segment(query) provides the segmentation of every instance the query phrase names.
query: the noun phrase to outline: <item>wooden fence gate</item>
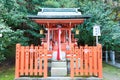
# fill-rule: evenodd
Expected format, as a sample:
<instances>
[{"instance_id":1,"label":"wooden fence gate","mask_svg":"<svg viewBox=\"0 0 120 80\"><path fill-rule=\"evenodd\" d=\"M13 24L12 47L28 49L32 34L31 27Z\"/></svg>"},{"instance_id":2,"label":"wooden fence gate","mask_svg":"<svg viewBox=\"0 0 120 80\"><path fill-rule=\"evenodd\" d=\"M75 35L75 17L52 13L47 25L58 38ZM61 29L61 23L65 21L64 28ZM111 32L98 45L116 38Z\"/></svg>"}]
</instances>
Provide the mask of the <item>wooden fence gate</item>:
<instances>
[{"instance_id":1,"label":"wooden fence gate","mask_svg":"<svg viewBox=\"0 0 120 80\"><path fill-rule=\"evenodd\" d=\"M47 45L45 44L42 46L35 46L31 45L30 47L28 46L22 46L19 44L17 44L16 47L16 67L15 74L15 78L19 78L21 76L42 76L43 73L45 75L43 75L46 79L47 75L48 70L47 72L48 65L47 67L48 64L47 51Z\"/></svg>"},{"instance_id":2,"label":"wooden fence gate","mask_svg":"<svg viewBox=\"0 0 120 80\"><path fill-rule=\"evenodd\" d=\"M72 78L75 76L79 76L77 75L84 76L95 76L101 78L102 78L102 48L101 44L96 45L98 46L87 46L87 45L83 47L84 46L80 46L80 48L76 47L72 47L72 50L70 60L70 74Z\"/></svg>"}]
</instances>

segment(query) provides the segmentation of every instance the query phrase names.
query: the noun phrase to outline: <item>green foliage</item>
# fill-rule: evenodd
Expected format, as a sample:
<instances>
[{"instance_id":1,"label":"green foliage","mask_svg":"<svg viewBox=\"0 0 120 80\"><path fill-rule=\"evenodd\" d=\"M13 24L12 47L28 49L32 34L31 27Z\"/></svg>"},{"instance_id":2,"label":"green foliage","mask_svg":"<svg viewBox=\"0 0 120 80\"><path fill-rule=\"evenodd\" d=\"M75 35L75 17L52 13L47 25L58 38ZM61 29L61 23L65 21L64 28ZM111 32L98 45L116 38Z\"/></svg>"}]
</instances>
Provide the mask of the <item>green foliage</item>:
<instances>
[{"instance_id":1,"label":"green foliage","mask_svg":"<svg viewBox=\"0 0 120 80\"><path fill-rule=\"evenodd\" d=\"M56 8L60 7L60 4L55 0L48 0L44 2L43 5L47 7Z\"/></svg>"},{"instance_id":2,"label":"green foliage","mask_svg":"<svg viewBox=\"0 0 120 80\"><path fill-rule=\"evenodd\" d=\"M37 24L32 21L31 22L28 18L27 20L26 14L27 15L30 13L36 13L39 8L42 3L40 3L38 2L43 0L40 0L12 0L6 1L8 0L0 0L0 8L1 6L0 10L1 14L0 12L0 33L4 34L3 35L2 39L1 37L0 40L0 62L5 59L10 60L14 60L15 54L15 47L16 43L21 43L23 45L27 45L31 44L31 43L36 45L40 44L41 40L40 42L40 37L42 37L44 36L39 34L40 27L41 26Z\"/></svg>"},{"instance_id":3,"label":"green foliage","mask_svg":"<svg viewBox=\"0 0 120 80\"><path fill-rule=\"evenodd\" d=\"M27 18L26 16L29 14L37 14L40 8L47 7L58 8L60 7L65 8L69 8L76 7L76 8L80 7L81 12L82 10L83 15L91 15L91 18L85 21L84 24L80 25L78 25L73 31L74 33L76 29L77 29L81 30L79 35L75 35L76 38L78 38L78 43L81 45L87 44L92 45L96 44L95 43L95 37L93 37L93 35L92 31L93 31L92 27L96 24L100 25L102 35L99 38L99 42L103 44L103 47L111 49L118 49L118 48L120 45L119 38L120 40L120 29L116 22L114 22L114 20L116 17L113 12L114 10L114 9L118 10L118 8L114 8L110 5L102 2L102 0L79 0L37 0L8 0L10 1L4 0L0 0L0 33L4 34L2 38L0 38L0 62L6 58L6 59L10 59L14 58L15 54L15 45L16 43L20 43L24 45L28 45L33 44L38 45L41 43L40 38L44 37L44 35L40 35L39 32L39 31L42 27L44 30L44 27L35 23Z\"/></svg>"},{"instance_id":4,"label":"green foliage","mask_svg":"<svg viewBox=\"0 0 120 80\"><path fill-rule=\"evenodd\" d=\"M76 3L78 2L74 0L68 1L70 0L46 0L43 4L44 7L59 8L60 7L64 8L68 8L77 7Z\"/></svg>"},{"instance_id":5,"label":"green foliage","mask_svg":"<svg viewBox=\"0 0 120 80\"><path fill-rule=\"evenodd\" d=\"M0 60L4 60L6 56L6 55L9 55L6 53L10 53L9 54L11 53L11 55L14 54L12 55L16 55L11 52L13 51L11 50L13 46L15 46L16 43L20 43L26 45L28 44L25 42L29 40L23 36L24 31L20 30L16 30L16 31L13 30L9 27L3 23L0 23L0 33L4 34L2 35L4 36L0 38L0 52L1 56ZM7 58L8 57L10 56L7 56ZM13 52L15 52L14 50Z\"/></svg>"},{"instance_id":6,"label":"green foliage","mask_svg":"<svg viewBox=\"0 0 120 80\"><path fill-rule=\"evenodd\" d=\"M84 24L78 26L79 31L80 29L80 34L78 36L80 44L82 42L84 42L86 44L93 45L95 41L95 37L92 37L93 33L93 27L95 24L100 25L101 30L101 34L102 34L100 38L99 36L99 42L103 44L103 46L111 46L119 44L119 40L118 42L120 36L116 34L119 34L120 33L119 29L120 29L116 22L113 21L115 17L115 16L116 15L112 14L113 10L112 7L100 1L91 1L85 0L82 2L80 2L80 8L83 13L83 15L91 15L91 18L90 19L85 21Z\"/></svg>"}]
</instances>

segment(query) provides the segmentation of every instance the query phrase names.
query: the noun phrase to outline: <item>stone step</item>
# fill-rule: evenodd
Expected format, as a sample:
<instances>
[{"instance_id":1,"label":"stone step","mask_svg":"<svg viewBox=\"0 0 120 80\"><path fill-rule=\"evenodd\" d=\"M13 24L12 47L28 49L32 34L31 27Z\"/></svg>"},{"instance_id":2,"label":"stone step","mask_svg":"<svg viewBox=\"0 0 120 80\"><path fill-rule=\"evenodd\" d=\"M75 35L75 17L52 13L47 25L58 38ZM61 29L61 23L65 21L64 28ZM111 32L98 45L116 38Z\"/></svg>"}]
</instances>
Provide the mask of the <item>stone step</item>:
<instances>
[{"instance_id":1,"label":"stone step","mask_svg":"<svg viewBox=\"0 0 120 80\"><path fill-rule=\"evenodd\" d=\"M67 67L65 68L58 68L52 67L51 70L51 76L54 77L62 77L67 76Z\"/></svg>"},{"instance_id":2,"label":"stone step","mask_svg":"<svg viewBox=\"0 0 120 80\"><path fill-rule=\"evenodd\" d=\"M51 63L51 67L55 67L62 68L67 67L67 62L65 61L61 62L53 62Z\"/></svg>"}]
</instances>

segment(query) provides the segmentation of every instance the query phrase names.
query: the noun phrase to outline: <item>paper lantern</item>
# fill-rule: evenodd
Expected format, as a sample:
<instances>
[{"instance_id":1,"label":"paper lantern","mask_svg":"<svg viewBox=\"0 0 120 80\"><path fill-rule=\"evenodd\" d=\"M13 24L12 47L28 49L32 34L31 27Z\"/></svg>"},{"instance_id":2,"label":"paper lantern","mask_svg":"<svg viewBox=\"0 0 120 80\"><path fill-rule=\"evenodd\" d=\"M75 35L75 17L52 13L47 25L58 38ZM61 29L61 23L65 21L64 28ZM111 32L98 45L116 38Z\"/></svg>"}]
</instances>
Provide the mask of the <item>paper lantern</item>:
<instances>
[{"instance_id":1,"label":"paper lantern","mask_svg":"<svg viewBox=\"0 0 120 80\"><path fill-rule=\"evenodd\" d=\"M40 34L44 34L42 33L44 32L41 28L40 33Z\"/></svg>"},{"instance_id":2,"label":"paper lantern","mask_svg":"<svg viewBox=\"0 0 120 80\"><path fill-rule=\"evenodd\" d=\"M77 29L75 33L78 35L79 34L79 30Z\"/></svg>"}]
</instances>

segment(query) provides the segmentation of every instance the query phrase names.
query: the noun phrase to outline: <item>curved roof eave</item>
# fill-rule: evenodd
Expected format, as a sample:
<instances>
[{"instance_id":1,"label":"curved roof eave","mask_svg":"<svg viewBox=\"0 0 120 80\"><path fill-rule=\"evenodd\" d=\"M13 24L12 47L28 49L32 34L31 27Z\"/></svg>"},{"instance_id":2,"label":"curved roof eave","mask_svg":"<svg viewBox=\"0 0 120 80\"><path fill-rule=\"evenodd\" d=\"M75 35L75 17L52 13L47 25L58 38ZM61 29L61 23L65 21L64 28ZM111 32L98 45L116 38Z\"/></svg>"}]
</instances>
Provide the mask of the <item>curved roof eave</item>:
<instances>
[{"instance_id":1,"label":"curved roof eave","mask_svg":"<svg viewBox=\"0 0 120 80\"><path fill-rule=\"evenodd\" d=\"M27 17L31 19L87 19L91 17L92 16L88 16L76 15L48 15L50 16L46 15L40 15L42 16L38 15L28 15Z\"/></svg>"}]
</instances>

